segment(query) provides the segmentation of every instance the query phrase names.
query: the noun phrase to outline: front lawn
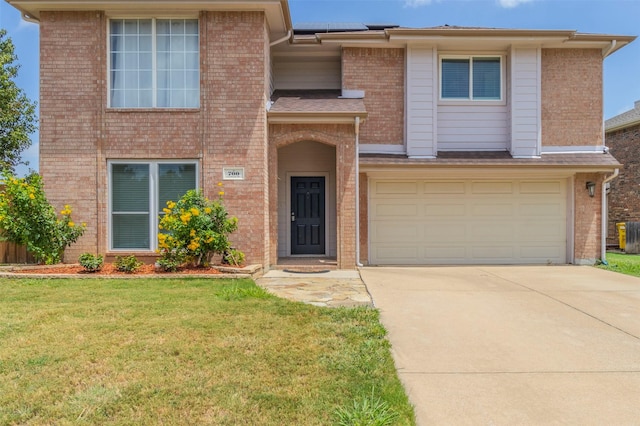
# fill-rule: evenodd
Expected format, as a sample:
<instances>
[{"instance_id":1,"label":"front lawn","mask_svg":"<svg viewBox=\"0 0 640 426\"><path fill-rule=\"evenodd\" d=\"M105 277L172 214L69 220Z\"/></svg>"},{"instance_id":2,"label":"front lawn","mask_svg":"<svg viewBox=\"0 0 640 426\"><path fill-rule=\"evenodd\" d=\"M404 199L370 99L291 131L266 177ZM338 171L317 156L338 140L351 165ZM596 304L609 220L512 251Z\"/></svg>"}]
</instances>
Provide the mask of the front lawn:
<instances>
[{"instance_id":1,"label":"front lawn","mask_svg":"<svg viewBox=\"0 0 640 426\"><path fill-rule=\"evenodd\" d=\"M365 308L329 309L289 302L269 295L250 280L154 279L119 280L27 279L4 280L0 286L0 424L197 424L324 425L338 423L337 412L344 418L356 417L359 408L376 406L391 409L396 416L393 424L414 424L413 412L397 376L377 310Z\"/></svg>"},{"instance_id":2,"label":"front lawn","mask_svg":"<svg viewBox=\"0 0 640 426\"><path fill-rule=\"evenodd\" d=\"M640 255L607 252L606 258L608 265L598 265L599 268L634 276L640 277Z\"/></svg>"}]
</instances>

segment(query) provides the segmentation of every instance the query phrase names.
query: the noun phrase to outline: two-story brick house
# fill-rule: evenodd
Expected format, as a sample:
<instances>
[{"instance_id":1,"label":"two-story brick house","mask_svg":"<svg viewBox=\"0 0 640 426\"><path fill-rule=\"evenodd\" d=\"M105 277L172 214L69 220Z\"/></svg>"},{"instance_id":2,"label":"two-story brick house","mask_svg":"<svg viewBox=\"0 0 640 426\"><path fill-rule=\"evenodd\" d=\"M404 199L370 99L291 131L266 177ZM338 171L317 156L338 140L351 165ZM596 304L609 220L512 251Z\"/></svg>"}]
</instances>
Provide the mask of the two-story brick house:
<instances>
[{"instance_id":1,"label":"two-story brick house","mask_svg":"<svg viewBox=\"0 0 640 426\"><path fill-rule=\"evenodd\" d=\"M411 29L392 26L292 26L287 0L220 1L6 0L40 25L41 75L40 167L50 201L74 205L78 219L90 224L85 236L66 254L71 261L81 252L154 254L158 216L166 201L196 186L213 198L224 181L227 209L240 219L239 231L233 236L234 244L247 253L248 261L272 267L282 258L301 256L334 257L339 268L353 268L358 264L591 263L602 255L603 184L620 164L604 150L602 123L602 64L605 57L632 41L634 37L584 34L573 31L519 30L446 27Z\"/></svg>"}]
</instances>

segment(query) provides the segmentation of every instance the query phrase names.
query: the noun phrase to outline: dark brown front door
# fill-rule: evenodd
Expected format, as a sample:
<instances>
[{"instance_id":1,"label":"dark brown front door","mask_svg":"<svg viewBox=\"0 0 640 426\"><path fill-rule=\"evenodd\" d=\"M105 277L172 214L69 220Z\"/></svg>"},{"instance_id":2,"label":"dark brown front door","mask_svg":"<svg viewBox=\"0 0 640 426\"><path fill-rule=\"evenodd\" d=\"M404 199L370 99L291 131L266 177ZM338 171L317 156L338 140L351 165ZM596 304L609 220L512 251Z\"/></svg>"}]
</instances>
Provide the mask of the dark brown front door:
<instances>
[{"instance_id":1,"label":"dark brown front door","mask_svg":"<svg viewBox=\"0 0 640 426\"><path fill-rule=\"evenodd\" d=\"M291 255L303 254L320 255L325 253L325 177L291 177Z\"/></svg>"}]
</instances>

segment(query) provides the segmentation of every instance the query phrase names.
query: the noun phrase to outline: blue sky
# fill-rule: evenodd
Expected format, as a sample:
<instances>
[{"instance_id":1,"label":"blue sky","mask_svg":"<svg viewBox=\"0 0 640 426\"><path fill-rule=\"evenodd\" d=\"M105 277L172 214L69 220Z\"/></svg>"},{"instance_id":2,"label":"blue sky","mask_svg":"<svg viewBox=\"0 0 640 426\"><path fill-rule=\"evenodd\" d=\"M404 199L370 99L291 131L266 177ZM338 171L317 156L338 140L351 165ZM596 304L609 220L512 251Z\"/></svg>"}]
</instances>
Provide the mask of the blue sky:
<instances>
[{"instance_id":1,"label":"blue sky","mask_svg":"<svg viewBox=\"0 0 640 426\"><path fill-rule=\"evenodd\" d=\"M579 32L624 35L640 35L640 1L636 0L289 0L293 23L319 22L392 23L407 27L429 27L447 24L452 25L509 28L578 30ZM605 59L604 68L604 117L608 118L633 108L634 102L640 98L640 39ZM0 27L7 30L15 45L21 67L18 83L32 100L38 100L38 44L39 29L37 25L22 21L19 13L5 2L0 0ZM34 144L24 156L37 171L37 133L33 137Z\"/></svg>"}]
</instances>

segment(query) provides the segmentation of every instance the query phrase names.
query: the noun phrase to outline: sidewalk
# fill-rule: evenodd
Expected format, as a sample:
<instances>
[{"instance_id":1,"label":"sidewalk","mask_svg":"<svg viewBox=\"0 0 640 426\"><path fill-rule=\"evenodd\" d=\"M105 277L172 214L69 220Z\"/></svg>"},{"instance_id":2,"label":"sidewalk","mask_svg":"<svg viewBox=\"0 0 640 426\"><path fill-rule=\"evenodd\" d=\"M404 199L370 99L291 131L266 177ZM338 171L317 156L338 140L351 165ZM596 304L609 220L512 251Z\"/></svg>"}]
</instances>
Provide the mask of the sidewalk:
<instances>
[{"instance_id":1,"label":"sidewalk","mask_svg":"<svg viewBox=\"0 0 640 426\"><path fill-rule=\"evenodd\" d=\"M299 273L276 270L271 270L255 281L258 285L266 289L273 294L286 299L324 307L343 307L372 306L371 298L360 276L358 271L342 270L325 271L318 273Z\"/></svg>"}]
</instances>

